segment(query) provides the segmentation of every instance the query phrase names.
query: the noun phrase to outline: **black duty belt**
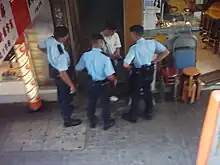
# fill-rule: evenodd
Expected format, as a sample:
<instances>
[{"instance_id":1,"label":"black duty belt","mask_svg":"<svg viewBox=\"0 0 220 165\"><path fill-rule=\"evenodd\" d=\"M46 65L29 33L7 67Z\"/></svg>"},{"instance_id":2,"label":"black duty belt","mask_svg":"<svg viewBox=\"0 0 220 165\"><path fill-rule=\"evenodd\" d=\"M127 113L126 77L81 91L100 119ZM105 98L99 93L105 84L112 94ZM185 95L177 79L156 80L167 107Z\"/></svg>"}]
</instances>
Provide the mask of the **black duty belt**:
<instances>
[{"instance_id":1,"label":"black duty belt","mask_svg":"<svg viewBox=\"0 0 220 165\"><path fill-rule=\"evenodd\" d=\"M97 80L92 80L92 77L89 75L88 75L90 83L91 81L92 86L99 85L103 86L107 84L108 84L109 80L107 79L101 80L95 81Z\"/></svg>"},{"instance_id":2,"label":"black duty belt","mask_svg":"<svg viewBox=\"0 0 220 165\"><path fill-rule=\"evenodd\" d=\"M154 69L154 64L150 64L152 65L142 65L141 68L134 68L134 71L137 73L139 73L143 71L147 72L148 71L152 71L150 70Z\"/></svg>"},{"instance_id":3,"label":"black duty belt","mask_svg":"<svg viewBox=\"0 0 220 165\"><path fill-rule=\"evenodd\" d=\"M107 79L104 80L96 81L93 80L92 82L92 86L100 85L103 86L108 84L109 82L109 80Z\"/></svg>"},{"instance_id":4,"label":"black duty belt","mask_svg":"<svg viewBox=\"0 0 220 165\"><path fill-rule=\"evenodd\" d=\"M94 80L91 82L96 83L105 83L109 81L106 79L105 80L95 81Z\"/></svg>"}]
</instances>

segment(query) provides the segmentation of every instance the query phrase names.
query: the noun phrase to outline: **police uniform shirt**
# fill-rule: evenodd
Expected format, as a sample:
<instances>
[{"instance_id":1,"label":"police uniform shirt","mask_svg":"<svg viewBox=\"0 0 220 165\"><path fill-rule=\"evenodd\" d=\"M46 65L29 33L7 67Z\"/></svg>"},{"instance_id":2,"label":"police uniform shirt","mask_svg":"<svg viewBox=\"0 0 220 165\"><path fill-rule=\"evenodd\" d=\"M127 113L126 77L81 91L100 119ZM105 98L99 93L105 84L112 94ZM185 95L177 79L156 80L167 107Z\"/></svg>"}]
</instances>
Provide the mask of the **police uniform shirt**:
<instances>
[{"instance_id":1,"label":"police uniform shirt","mask_svg":"<svg viewBox=\"0 0 220 165\"><path fill-rule=\"evenodd\" d=\"M108 57L101 52L101 49L95 48L92 49L92 50L83 54L75 68L77 71L81 71L86 68L88 72L88 73L92 78L95 81L99 81L104 80L109 76L114 74L115 72L109 57Z\"/></svg>"},{"instance_id":2,"label":"police uniform shirt","mask_svg":"<svg viewBox=\"0 0 220 165\"><path fill-rule=\"evenodd\" d=\"M108 54L111 55L113 55L115 52L117 48L121 48L121 44L119 36L116 32L111 36L104 36L102 32L101 34L104 38L104 42L105 42L103 47L103 51Z\"/></svg>"},{"instance_id":3,"label":"police uniform shirt","mask_svg":"<svg viewBox=\"0 0 220 165\"><path fill-rule=\"evenodd\" d=\"M45 40L40 41L39 46L40 48L45 49L46 49L47 53L47 57L49 62L51 66L55 68L59 71L67 71L70 65L70 60L68 52L65 49L63 43L58 42L55 38L51 37ZM58 49L57 45L60 45L63 50L64 53L62 54L61 55Z\"/></svg>"},{"instance_id":4,"label":"police uniform shirt","mask_svg":"<svg viewBox=\"0 0 220 165\"><path fill-rule=\"evenodd\" d=\"M124 63L127 64L131 64L132 61L135 67L136 68L140 68L144 65L151 65L151 63L153 59L155 53L161 53L165 51L166 50L165 46L158 42L154 40L147 40L143 38L140 38L140 39L136 41L136 43L132 46L130 48L125 59L124 58Z\"/></svg>"}]
</instances>

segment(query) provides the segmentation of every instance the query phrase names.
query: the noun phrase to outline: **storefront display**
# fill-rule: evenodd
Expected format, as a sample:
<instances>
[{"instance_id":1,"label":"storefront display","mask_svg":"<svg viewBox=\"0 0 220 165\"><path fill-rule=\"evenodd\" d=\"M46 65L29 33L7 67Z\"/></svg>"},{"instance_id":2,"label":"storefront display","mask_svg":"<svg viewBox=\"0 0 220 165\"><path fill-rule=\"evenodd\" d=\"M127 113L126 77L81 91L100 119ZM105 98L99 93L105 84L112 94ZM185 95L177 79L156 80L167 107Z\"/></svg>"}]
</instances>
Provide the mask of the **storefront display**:
<instances>
[{"instance_id":1,"label":"storefront display","mask_svg":"<svg viewBox=\"0 0 220 165\"><path fill-rule=\"evenodd\" d=\"M16 70L10 69L8 70L7 71L2 73L1 78L1 80L15 80L19 79L18 71L17 73Z\"/></svg>"},{"instance_id":2,"label":"storefront display","mask_svg":"<svg viewBox=\"0 0 220 165\"><path fill-rule=\"evenodd\" d=\"M13 48L12 49L6 57L0 66L0 81L12 81L19 80L20 78L20 73L18 65L16 59L15 61L15 56Z\"/></svg>"},{"instance_id":3,"label":"storefront display","mask_svg":"<svg viewBox=\"0 0 220 165\"><path fill-rule=\"evenodd\" d=\"M27 27L35 18L39 12L44 3L44 0L37 0L31 1L27 0L0 0L0 24L2 29L0 29L0 58L1 56L0 63L0 83L1 87L0 91L0 95L12 95L12 93L8 92L12 83L18 83L19 89L24 89L25 86L28 100L28 106L31 111L35 111L40 109L42 103L39 95L38 83L34 74L34 69L30 62L30 54L28 49L27 49L24 37L24 31ZM23 94L24 90L14 90L13 92L15 95L19 93L19 94ZM14 48L13 58L10 58L9 52ZM22 6L23 10L19 7L17 6ZM7 56L8 59L4 60ZM10 101L13 102L13 100Z\"/></svg>"}]
</instances>

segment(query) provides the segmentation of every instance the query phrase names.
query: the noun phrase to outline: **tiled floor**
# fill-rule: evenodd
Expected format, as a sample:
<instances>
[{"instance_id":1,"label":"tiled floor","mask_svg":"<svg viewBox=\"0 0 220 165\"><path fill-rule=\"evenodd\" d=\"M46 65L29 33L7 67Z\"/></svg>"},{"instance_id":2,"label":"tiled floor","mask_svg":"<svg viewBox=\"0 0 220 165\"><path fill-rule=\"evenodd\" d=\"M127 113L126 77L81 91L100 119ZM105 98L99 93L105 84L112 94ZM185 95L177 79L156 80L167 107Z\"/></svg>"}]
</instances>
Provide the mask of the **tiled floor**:
<instances>
[{"instance_id":1,"label":"tiled floor","mask_svg":"<svg viewBox=\"0 0 220 165\"><path fill-rule=\"evenodd\" d=\"M76 146L85 144L85 149L81 150L68 151L64 144L61 144L63 149L50 147L45 150L38 150L30 152L33 147L38 149L38 142L30 143L32 145L22 146L30 151L2 151L0 154L0 164L3 165L87 165L161 165L195 165L200 134L210 92L202 92L200 101L191 105L185 105L174 102L158 103L155 110L156 114L154 120L150 121L139 120L138 124L131 124L120 119L121 114L128 108L122 101L112 105L113 114L116 119L116 126L105 132L101 129L101 125L95 129L86 128L86 132L86 136L78 136L80 141L75 139L75 127L71 130L68 138L72 140L71 144L67 143L70 147L72 145ZM56 125L62 124L57 114L58 108L56 105L46 105L46 112L37 114L25 114L22 109L22 105L0 105L0 143L0 147L4 146L10 131L12 136L17 139L22 139L15 135L17 132L26 132L26 130L33 132L34 139L41 136L46 126L48 135L60 138L66 131L59 127L57 130ZM83 120L85 116L84 109L84 104L83 102L75 114ZM84 119L84 124L76 130L82 130L82 134L85 130L84 127L86 124ZM49 137L48 143L54 142ZM28 121L32 121L31 128ZM23 137L25 140L30 138ZM144 107L141 103L141 109Z\"/></svg>"},{"instance_id":2,"label":"tiled floor","mask_svg":"<svg viewBox=\"0 0 220 165\"><path fill-rule=\"evenodd\" d=\"M31 114L24 114L24 108L20 105L16 106L16 104L13 109L10 109L10 106L6 108L9 112L16 111L21 113L17 116L11 113L12 117L5 115L8 117L0 117L2 126L0 129L3 136L0 136L0 152L7 152L11 151L15 152L22 151L20 152L27 151L53 151L72 150L83 149L85 146L85 136L86 128L85 123L77 127L67 128L63 128L62 121L57 107L53 113ZM6 109L1 108L0 114L2 115Z\"/></svg>"},{"instance_id":3,"label":"tiled floor","mask_svg":"<svg viewBox=\"0 0 220 165\"><path fill-rule=\"evenodd\" d=\"M197 66L200 71L202 74L210 72L215 70L220 69L220 53L216 54L213 54L212 49L212 48L208 47L205 49L203 49L205 46L206 45L202 43L201 40L197 40L199 41L198 44L198 49L197 62Z\"/></svg>"}]
</instances>

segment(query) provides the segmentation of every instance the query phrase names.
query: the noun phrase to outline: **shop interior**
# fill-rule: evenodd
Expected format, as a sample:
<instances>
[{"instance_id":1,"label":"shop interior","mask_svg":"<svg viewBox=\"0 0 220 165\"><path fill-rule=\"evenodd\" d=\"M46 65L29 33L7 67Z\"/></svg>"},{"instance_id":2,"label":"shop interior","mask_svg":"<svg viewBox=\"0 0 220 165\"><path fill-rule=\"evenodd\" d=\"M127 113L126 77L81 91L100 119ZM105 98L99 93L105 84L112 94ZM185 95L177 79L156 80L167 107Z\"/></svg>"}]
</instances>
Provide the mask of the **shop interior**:
<instances>
[{"instance_id":1,"label":"shop interior","mask_svg":"<svg viewBox=\"0 0 220 165\"><path fill-rule=\"evenodd\" d=\"M219 66L220 61L219 50L220 49L216 50L212 43L211 45L209 42L205 42L203 34L198 32L198 33L195 34L198 40L198 46L196 60L197 60L196 63L197 68L200 70L201 74L206 74L220 69L220 64ZM169 3L168 4L171 8L171 12L174 11L176 11L176 13L186 13L186 10L191 7L195 11L194 13L194 17L193 19L201 25L201 26L203 30L205 26L204 23L201 23L201 17L200 13L202 9L200 8L208 8L218 0L203 1L203 5L195 5L195 2L191 4L186 0L185 1L179 0L171 0L167 2ZM217 44L219 45L219 41Z\"/></svg>"},{"instance_id":2,"label":"shop interior","mask_svg":"<svg viewBox=\"0 0 220 165\"><path fill-rule=\"evenodd\" d=\"M40 40L45 39L53 35L53 22L52 15L51 13L49 0L45 0L44 4L41 9L39 13L36 17L32 24L31 24L26 28L24 33L25 37L26 47L29 47L28 51L31 68L38 83L38 85L42 86L47 85L47 86L54 85L52 81L49 77L48 65L47 58L38 48L38 44ZM14 81L15 80L21 80L20 76L20 70L16 61L15 53L13 47L11 51L8 55L7 55L3 62L0 66L0 80Z\"/></svg>"},{"instance_id":3,"label":"shop interior","mask_svg":"<svg viewBox=\"0 0 220 165\"><path fill-rule=\"evenodd\" d=\"M166 1L161 1L165 4L161 6L163 12L159 13L159 11L155 16L155 21L150 23L150 27L145 33L146 38L153 38L159 41L165 45L171 52L171 56L165 60L163 64L159 64L157 69L159 74L159 80L161 80L160 74L162 76L166 87L176 85L174 78L177 74L176 68L181 74L185 71L182 69L189 67L194 67L193 72L195 71L197 76L199 75L199 82L196 86L202 85L202 88L205 89L211 87L211 89L219 89L218 84L220 81L220 72L219 61L220 63L219 48L220 41L219 32L219 22L220 4L218 0L206 1L201 2L184 0L186 1L176 0L170 0ZM144 26L149 23L149 16L151 19L155 15L144 12ZM186 65L181 68L180 65ZM183 90L180 84L180 90ZM154 28L150 28L154 26ZM161 90L161 88L157 88Z\"/></svg>"},{"instance_id":4,"label":"shop interior","mask_svg":"<svg viewBox=\"0 0 220 165\"><path fill-rule=\"evenodd\" d=\"M216 70L220 69L220 64L219 66L220 60L219 51L214 53L214 49L213 46L210 46L202 41L202 36L198 33L197 35L198 39L198 43L197 60L197 66L201 73L203 74L211 72L215 70ZM170 0L170 5L178 7L178 11L180 12L184 12L184 9L188 7L186 1L178 0ZM204 1L204 6L209 6L208 3L211 4L213 0L208 0L210 1Z\"/></svg>"}]
</instances>

